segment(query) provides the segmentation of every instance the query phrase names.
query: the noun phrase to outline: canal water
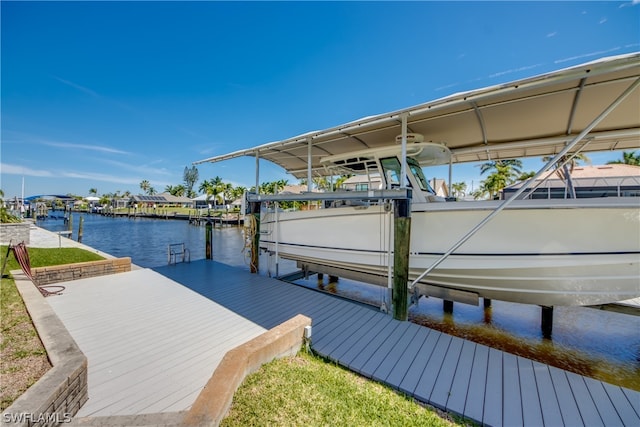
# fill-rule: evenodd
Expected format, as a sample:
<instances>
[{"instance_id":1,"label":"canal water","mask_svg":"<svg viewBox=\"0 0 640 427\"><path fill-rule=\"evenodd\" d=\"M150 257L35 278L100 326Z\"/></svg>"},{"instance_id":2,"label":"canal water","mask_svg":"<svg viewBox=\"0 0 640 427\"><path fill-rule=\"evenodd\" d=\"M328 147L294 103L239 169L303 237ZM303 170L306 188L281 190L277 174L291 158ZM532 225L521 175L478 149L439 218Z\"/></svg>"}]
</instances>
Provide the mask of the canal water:
<instances>
[{"instance_id":1,"label":"canal water","mask_svg":"<svg viewBox=\"0 0 640 427\"><path fill-rule=\"evenodd\" d=\"M456 303L452 314L443 313L442 300L435 298L421 298L417 306L410 307L409 316L411 321L451 334L587 376L640 391L640 316L603 311L584 307L554 307L553 339L543 339L540 327L540 308L536 306L503 302L494 300L491 308ZM84 218L82 243L118 257L131 256L133 264L150 268L166 265L168 244L183 243L190 250L191 260L205 259L205 229L182 220L165 220L137 218L114 218L97 215L75 213L73 218L74 234L76 240L80 214ZM385 288L343 279L330 283L326 275L321 281L315 275L309 278L297 280L296 284L364 302L379 307L389 299ZM242 227L224 226L213 229L213 258L220 262L242 268L249 268ZM261 274L276 276L275 258L263 254L260 259ZM66 230L66 226L62 220L47 219L37 224L52 231ZM276 269L280 275L296 271L295 264L281 259Z\"/></svg>"}]
</instances>

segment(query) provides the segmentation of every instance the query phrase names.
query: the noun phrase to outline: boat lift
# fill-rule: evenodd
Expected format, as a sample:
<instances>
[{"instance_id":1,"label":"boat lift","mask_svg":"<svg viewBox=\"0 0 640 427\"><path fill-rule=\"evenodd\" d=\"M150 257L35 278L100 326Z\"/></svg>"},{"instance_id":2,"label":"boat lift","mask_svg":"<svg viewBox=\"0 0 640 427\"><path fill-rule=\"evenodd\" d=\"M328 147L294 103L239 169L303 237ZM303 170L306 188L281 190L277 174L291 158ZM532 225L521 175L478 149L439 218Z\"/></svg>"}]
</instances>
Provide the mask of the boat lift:
<instances>
[{"instance_id":1,"label":"boat lift","mask_svg":"<svg viewBox=\"0 0 640 427\"><path fill-rule=\"evenodd\" d=\"M410 283L402 264L395 264L410 247L409 235L400 243L396 241L394 249L394 294L403 295L409 290L419 292L424 278L519 196L539 177L584 139L590 150L637 148L640 131L637 121L637 103L627 101L626 107L610 114L640 86L639 72L640 52L600 60L531 78L458 94L398 111L362 119L322 131L316 131L284 140L198 161L193 163L216 162L243 156L254 156L256 164L256 188L259 188L259 161L261 157L281 166L298 179L306 176L309 192L301 195L248 195L248 212L259 220L260 204L267 201L302 200L344 200L347 196L359 199L387 199L404 202L396 210L410 228L410 194L400 195L406 188L406 181L402 182L398 193L385 193L399 190L383 190L378 194L312 193L313 175L329 175L319 162L321 157L344 152L346 143L368 147L377 147L387 143L400 127L402 150L401 175L406 178L406 152L408 131L427 134L434 140L446 141L457 162L489 160L495 152L500 159L553 154L553 159L515 193L472 229L417 278ZM542 326L546 336L551 334L552 308L543 306ZM394 317L407 319L406 302L395 301ZM562 121L555 109L572 102L567 121ZM254 239L256 258L260 232L258 224ZM609 94L621 94L608 106ZM503 124L510 117L519 124ZM586 98L589 109L578 103ZM591 121L593 112L600 113ZM543 100L549 108L541 108ZM451 161L449 179L451 186Z\"/></svg>"}]
</instances>

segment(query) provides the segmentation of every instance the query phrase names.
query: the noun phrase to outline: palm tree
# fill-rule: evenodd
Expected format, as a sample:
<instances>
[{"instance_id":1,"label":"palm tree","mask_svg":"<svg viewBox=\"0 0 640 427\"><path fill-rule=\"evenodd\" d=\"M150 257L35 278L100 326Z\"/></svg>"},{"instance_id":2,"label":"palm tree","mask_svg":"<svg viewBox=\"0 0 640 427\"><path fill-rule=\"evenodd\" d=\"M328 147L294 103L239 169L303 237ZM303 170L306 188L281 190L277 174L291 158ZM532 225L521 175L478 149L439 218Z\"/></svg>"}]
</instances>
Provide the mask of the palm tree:
<instances>
[{"instance_id":1,"label":"palm tree","mask_svg":"<svg viewBox=\"0 0 640 427\"><path fill-rule=\"evenodd\" d=\"M233 187L231 193L233 200L235 200L243 196L243 194L247 191L246 187L240 186L236 187Z\"/></svg>"},{"instance_id":2,"label":"palm tree","mask_svg":"<svg viewBox=\"0 0 640 427\"><path fill-rule=\"evenodd\" d=\"M467 184L464 182L460 182L452 184L453 193L455 197L464 197L466 194Z\"/></svg>"},{"instance_id":3,"label":"palm tree","mask_svg":"<svg viewBox=\"0 0 640 427\"><path fill-rule=\"evenodd\" d=\"M140 184L140 188L141 188L143 192L148 193L150 186L150 184L148 180L142 180Z\"/></svg>"},{"instance_id":4,"label":"palm tree","mask_svg":"<svg viewBox=\"0 0 640 427\"><path fill-rule=\"evenodd\" d=\"M214 202L214 210L217 202L220 198L220 194L222 193L221 185L221 181L219 177L209 180L205 180L200 184L199 191L207 196L206 199L208 203L212 197Z\"/></svg>"},{"instance_id":5,"label":"palm tree","mask_svg":"<svg viewBox=\"0 0 640 427\"><path fill-rule=\"evenodd\" d=\"M514 178L521 173L522 163L519 159L508 159L504 160L489 161L480 165L480 169L481 175L488 171L496 169L495 171L502 174L506 174L506 179Z\"/></svg>"},{"instance_id":6,"label":"palm tree","mask_svg":"<svg viewBox=\"0 0 640 427\"><path fill-rule=\"evenodd\" d=\"M578 153L574 155L565 155L559 158L557 162L554 165L555 172L565 183L568 189L568 193L572 198L576 198L575 191L571 177L571 175L575 167L582 161L586 163L590 163L589 158L584 154ZM544 163L548 162L554 157L550 156L546 156L541 159Z\"/></svg>"},{"instance_id":7,"label":"palm tree","mask_svg":"<svg viewBox=\"0 0 640 427\"><path fill-rule=\"evenodd\" d=\"M174 196L178 196L179 197L184 195L185 193L185 188L183 185L179 184L174 186L170 185L165 186L165 187L164 191Z\"/></svg>"},{"instance_id":8,"label":"palm tree","mask_svg":"<svg viewBox=\"0 0 640 427\"><path fill-rule=\"evenodd\" d=\"M482 181L478 190L474 193L474 197L479 198L488 194L491 199L498 195L500 191L517 180L521 173L522 162L518 159L508 159L506 160L499 160L487 162L480 165L481 170L481 174L493 170L494 172L489 175L486 180Z\"/></svg>"},{"instance_id":9,"label":"palm tree","mask_svg":"<svg viewBox=\"0 0 640 427\"><path fill-rule=\"evenodd\" d=\"M95 188L90 188L89 190L89 194L94 196L98 196L97 195L98 190Z\"/></svg>"},{"instance_id":10,"label":"palm tree","mask_svg":"<svg viewBox=\"0 0 640 427\"><path fill-rule=\"evenodd\" d=\"M625 164L629 165L640 166L640 152L639 154L635 154L635 150L630 152L623 152L622 155L622 160L616 160L607 162L607 164Z\"/></svg>"}]
</instances>

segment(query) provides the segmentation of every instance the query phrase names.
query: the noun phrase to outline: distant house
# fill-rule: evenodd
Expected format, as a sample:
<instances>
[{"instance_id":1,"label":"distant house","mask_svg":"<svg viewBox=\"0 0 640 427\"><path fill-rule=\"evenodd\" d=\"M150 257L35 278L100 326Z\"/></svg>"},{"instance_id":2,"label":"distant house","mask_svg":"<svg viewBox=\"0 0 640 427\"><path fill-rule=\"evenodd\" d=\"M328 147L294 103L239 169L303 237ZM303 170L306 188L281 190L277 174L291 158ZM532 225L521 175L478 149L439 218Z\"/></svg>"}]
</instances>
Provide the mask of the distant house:
<instances>
[{"instance_id":1,"label":"distant house","mask_svg":"<svg viewBox=\"0 0 640 427\"><path fill-rule=\"evenodd\" d=\"M210 204L212 209L214 206L214 197L204 194L191 199L191 200L195 209L208 209ZM242 204L242 198L238 198L240 199L235 200L228 205L230 209L240 208ZM224 204L218 199L215 205L219 209L226 208L228 204Z\"/></svg>"},{"instance_id":2,"label":"distant house","mask_svg":"<svg viewBox=\"0 0 640 427\"><path fill-rule=\"evenodd\" d=\"M286 185L277 193L280 194L302 194L308 191L308 186L306 185L295 184L291 185ZM319 190L313 188L312 192L319 192Z\"/></svg>"},{"instance_id":3,"label":"distant house","mask_svg":"<svg viewBox=\"0 0 640 427\"><path fill-rule=\"evenodd\" d=\"M640 196L640 166L621 164L610 164L595 166L576 166L571 174L571 179L577 198L584 198ZM569 190L566 181L560 178L556 171L550 171L545 174L530 187L535 189L529 198L539 199L560 198L567 198ZM520 182L507 187L503 191L503 198L507 198L524 184ZM529 192L525 191L521 198Z\"/></svg>"},{"instance_id":4,"label":"distant house","mask_svg":"<svg viewBox=\"0 0 640 427\"><path fill-rule=\"evenodd\" d=\"M382 188L382 183L379 173L367 175L355 175L347 179L342 183L341 188L342 190L351 191L360 191L377 190Z\"/></svg>"},{"instance_id":5,"label":"distant house","mask_svg":"<svg viewBox=\"0 0 640 427\"><path fill-rule=\"evenodd\" d=\"M213 203L211 195L209 200L207 199L208 195L205 194L201 195L191 199L191 200L193 204L196 209L204 209L209 207L210 203L213 207Z\"/></svg>"},{"instance_id":6,"label":"distant house","mask_svg":"<svg viewBox=\"0 0 640 427\"><path fill-rule=\"evenodd\" d=\"M116 209L129 207L129 200L131 199L120 197L116 198L112 198L110 202L111 206Z\"/></svg>"},{"instance_id":7,"label":"distant house","mask_svg":"<svg viewBox=\"0 0 640 427\"><path fill-rule=\"evenodd\" d=\"M382 189L382 184L381 179L379 174L375 173L368 176L366 175L356 175L349 178L342 183L341 188L348 191L364 191ZM445 180L434 178L428 181L429 183L437 195L443 197L449 197L449 192Z\"/></svg>"},{"instance_id":8,"label":"distant house","mask_svg":"<svg viewBox=\"0 0 640 427\"><path fill-rule=\"evenodd\" d=\"M171 195L170 193L162 193L155 195L133 195L129 200L130 205L164 207L183 207L192 208L194 204L191 198Z\"/></svg>"}]
</instances>

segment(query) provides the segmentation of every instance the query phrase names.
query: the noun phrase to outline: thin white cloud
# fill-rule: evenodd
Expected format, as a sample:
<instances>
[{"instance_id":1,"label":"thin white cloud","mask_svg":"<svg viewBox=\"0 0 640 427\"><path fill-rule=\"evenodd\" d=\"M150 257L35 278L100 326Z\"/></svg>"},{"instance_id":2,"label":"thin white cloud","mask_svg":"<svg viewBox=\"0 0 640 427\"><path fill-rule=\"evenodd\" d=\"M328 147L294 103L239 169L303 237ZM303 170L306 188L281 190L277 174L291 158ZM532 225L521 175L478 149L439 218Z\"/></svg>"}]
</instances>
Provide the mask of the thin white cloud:
<instances>
[{"instance_id":1,"label":"thin white cloud","mask_svg":"<svg viewBox=\"0 0 640 427\"><path fill-rule=\"evenodd\" d=\"M546 37L548 38L555 37L557 35L557 31L553 31L553 32L548 33Z\"/></svg>"},{"instance_id":2,"label":"thin white cloud","mask_svg":"<svg viewBox=\"0 0 640 427\"><path fill-rule=\"evenodd\" d=\"M586 58L593 57L598 57L603 55L610 54L616 51L620 50L620 47L616 47L607 50L590 52L585 54L574 56L553 61L556 64L564 62L573 61Z\"/></svg>"},{"instance_id":3,"label":"thin white cloud","mask_svg":"<svg viewBox=\"0 0 640 427\"><path fill-rule=\"evenodd\" d=\"M59 176L61 177L93 181L97 181L131 185L135 185L139 184L140 180L138 177L129 177L117 176L99 173L87 172L72 172L64 171Z\"/></svg>"},{"instance_id":4,"label":"thin white cloud","mask_svg":"<svg viewBox=\"0 0 640 427\"><path fill-rule=\"evenodd\" d=\"M55 176L52 172L45 170L39 170L33 169L23 166L16 165L4 163L0 163L0 169L2 172L2 174L13 175L18 175L40 177L50 177Z\"/></svg>"},{"instance_id":5,"label":"thin white cloud","mask_svg":"<svg viewBox=\"0 0 640 427\"><path fill-rule=\"evenodd\" d=\"M513 69L503 71L499 72L489 75L490 78L493 78L502 76L518 72L526 71L540 67L543 64L534 64L536 65L525 66Z\"/></svg>"},{"instance_id":6,"label":"thin white cloud","mask_svg":"<svg viewBox=\"0 0 640 427\"><path fill-rule=\"evenodd\" d=\"M112 160L107 159L103 159L102 162L109 165L128 171L137 172L139 176L144 176L144 177L160 175L165 176L170 176L173 174L165 168L161 167L153 167L149 165L137 164L131 164L123 162Z\"/></svg>"},{"instance_id":7,"label":"thin white cloud","mask_svg":"<svg viewBox=\"0 0 640 427\"><path fill-rule=\"evenodd\" d=\"M599 24L603 24L607 22L607 18L605 17L604 17L600 19Z\"/></svg>"},{"instance_id":8,"label":"thin white cloud","mask_svg":"<svg viewBox=\"0 0 640 427\"><path fill-rule=\"evenodd\" d=\"M103 102L107 102L120 108L131 113L140 114L137 110L128 105L104 96L93 90L68 80L59 77L54 75L53 78L66 85L75 89L92 97L100 100Z\"/></svg>"},{"instance_id":9,"label":"thin white cloud","mask_svg":"<svg viewBox=\"0 0 640 427\"><path fill-rule=\"evenodd\" d=\"M93 97L100 98L102 97L97 93L97 92L75 83L61 78L56 76L51 76L55 79L64 84L80 91Z\"/></svg>"},{"instance_id":10,"label":"thin white cloud","mask_svg":"<svg viewBox=\"0 0 640 427\"><path fill-rule=\"evenodd\" d=\"M85 150L101 152L105 153L122 154L131 154L125 151L109 147L102 146L96 145L80 144L63 142L50 141L44 140L39 140L39 142L45 145L60 148L66 148L76 150Z\"/></svg>"},{"instance_id":11,"label":"thin white cloud","mask_svg":"<svg viewBox=\"0 0 640 427\"><path fill-rule=\"evenodd\" d=\"M632 0L631 2L623 3L622 2L619 6L619 8L630 7L636 6L640 4L640 0Z\"/></svg>"}]
</instances>

